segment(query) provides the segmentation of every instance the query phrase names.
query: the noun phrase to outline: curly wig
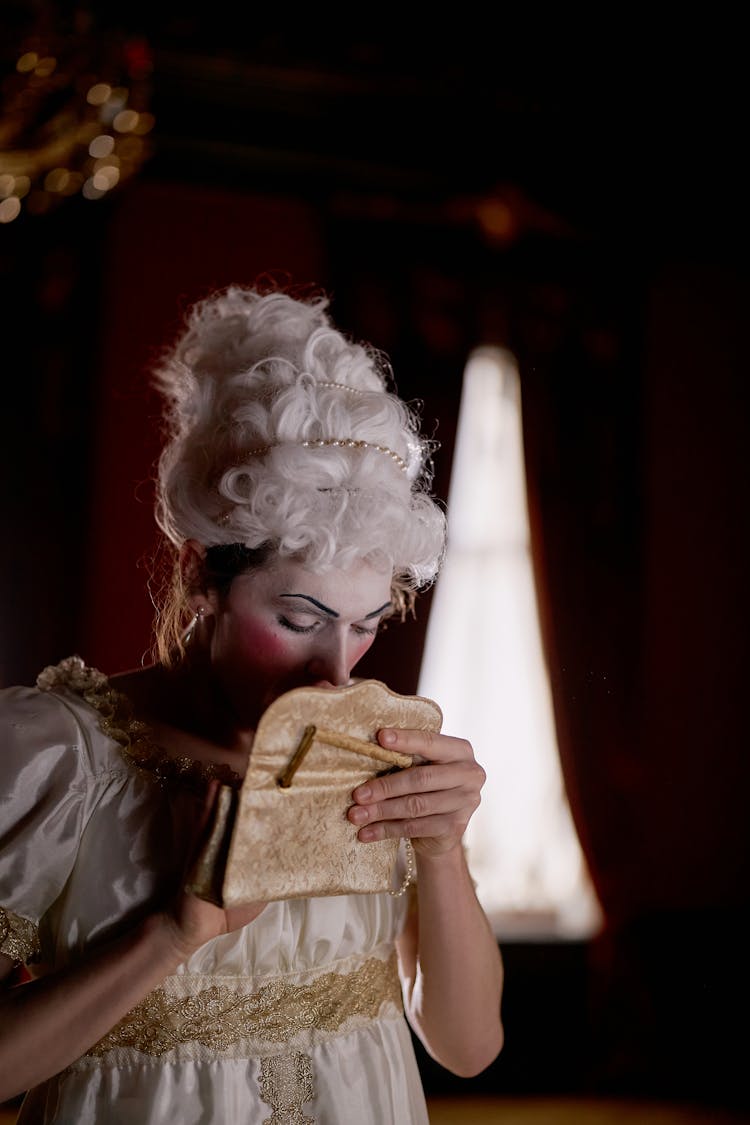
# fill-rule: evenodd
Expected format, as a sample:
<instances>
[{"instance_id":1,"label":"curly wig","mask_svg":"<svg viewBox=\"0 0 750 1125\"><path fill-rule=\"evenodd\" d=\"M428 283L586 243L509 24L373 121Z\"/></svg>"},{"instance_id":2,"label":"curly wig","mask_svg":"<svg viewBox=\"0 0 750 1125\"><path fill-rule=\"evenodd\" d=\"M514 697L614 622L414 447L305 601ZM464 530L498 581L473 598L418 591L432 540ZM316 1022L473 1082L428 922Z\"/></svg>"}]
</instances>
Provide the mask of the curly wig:
<instances>
[{"instance_id":1,"label":"curly wig","mask_svg":"<svg viewBox=\"0 0 750 1125\"><path fill-rule=\"evenodd\" d=\"M429 493L431 443L420 435L417 415L388 388L392 376L386 358L371 347L350 341L332 324L324 294L300 300L282 291L263 293L251 288L231 287L196 304L189 313L185 329L156 370L157 383L167 402L167 439L158 466L156 521L175 546L193 538L207 547L236 544L298 558L311 568L346 567L359 559L391 571L396 588L412 592L433 582L444 552L445 516Z\"/></svg>"}]
</instances>

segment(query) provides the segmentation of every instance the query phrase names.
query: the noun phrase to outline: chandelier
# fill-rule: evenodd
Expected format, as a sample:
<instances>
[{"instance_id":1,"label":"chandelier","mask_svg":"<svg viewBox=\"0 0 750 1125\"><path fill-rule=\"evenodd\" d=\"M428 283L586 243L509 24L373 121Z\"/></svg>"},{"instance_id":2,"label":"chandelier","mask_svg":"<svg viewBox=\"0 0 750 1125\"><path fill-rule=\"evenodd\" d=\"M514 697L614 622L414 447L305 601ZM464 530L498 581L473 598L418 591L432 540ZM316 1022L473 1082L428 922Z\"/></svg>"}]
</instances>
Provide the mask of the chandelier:
<instances>
[{"instance_id":1,"label":"chandelier","mask_svg":"<svg viewBox=\"0 0 750 1125\"><path fill-rule=\"evenodd\" d=\"M20 41L12 55L5 54L0 108L0 225L43 214L75 196L90 201L101 200L134 175L150 154L154 117L149 108L151 88L152 56L147 40L116 31L96 31L89 13L79 12L64 33L41 22Z\"/></svg>"}]
</instances>

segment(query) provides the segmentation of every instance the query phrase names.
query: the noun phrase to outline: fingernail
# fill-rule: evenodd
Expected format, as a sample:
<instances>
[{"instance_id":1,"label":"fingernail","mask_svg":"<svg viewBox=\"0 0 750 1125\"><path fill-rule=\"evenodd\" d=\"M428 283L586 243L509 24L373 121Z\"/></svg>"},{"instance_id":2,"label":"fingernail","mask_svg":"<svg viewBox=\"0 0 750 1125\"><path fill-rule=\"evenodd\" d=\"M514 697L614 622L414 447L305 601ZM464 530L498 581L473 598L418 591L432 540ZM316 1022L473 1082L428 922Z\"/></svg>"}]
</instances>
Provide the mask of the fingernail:
<instances>
[{"instance_id":1,"label":"fingernail","mask_svg":"<svg viewBox=\"0 0 750 1125\"><path fill-rule=\"evenodd\" d=\"M364 842L371 841L377 839L377 831L375 827L368 827L360 830L358 835L360 840Z\"/></svg>"},{"instance_id":2,"label":"fingernail","mask_svg":"<svg viewBox=\"0 0 750 1125\"><path fill-rule=\"evenodd\" d=\"M390 745L395 744L397 737L395 731L389 730L384 730L381 734L381 742Z\"/></svg>"},{"instance_id":3,"label":"fingernail","mask_svg":"<svg viewBox=\"0 0 750 1125\"><path fill-rule=\"evenodd\" d=\"M350 812L350 820L357 824L363 824L369 819L369 809L362 807L354 807Z\"/></svg>"},{"instance_id":4,"label":"fingernail","mask_svg":"<svg viewBox=\"0 0 750 1125\"><path fill-rule=\"evenodd\" d=\"M369 786L365 785L356 790L354 795L357 801L366 802L371 798L372 792Z\"/></svg>"}]
</instances>

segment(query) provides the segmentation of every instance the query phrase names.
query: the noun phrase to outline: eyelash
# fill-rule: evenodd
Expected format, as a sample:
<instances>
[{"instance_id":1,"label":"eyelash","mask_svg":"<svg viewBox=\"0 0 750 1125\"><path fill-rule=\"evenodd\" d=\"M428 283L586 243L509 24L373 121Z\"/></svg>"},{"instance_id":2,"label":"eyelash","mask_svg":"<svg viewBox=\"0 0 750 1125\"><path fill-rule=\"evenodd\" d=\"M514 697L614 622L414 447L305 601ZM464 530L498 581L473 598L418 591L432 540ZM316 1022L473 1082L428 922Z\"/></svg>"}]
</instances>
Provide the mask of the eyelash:
<instances>
[{"instance_id":1,"label":"eyelash","mask_svg":"<svg viewBox=\"0 0 750 1125\"><path fill-rule=\"evenodd\" d=\"M317 622L309 626L301 626L294 624L282 615L280 615L277 620L285 628L295 633L308 634L314 632L317 627Z\"/></svg>"},{"instance_id":2,"label":"eyelash","mask_svg":"<svg viewBox=\"0 0 750 1125\"><path fill-rule=\"evenodd\" d=\"M302 626L294 624L281 614L276 620L285 628L293 632L301 634L309 634L317 631L317 623L307 626ZM357 635L375 636L377 632L377 626L372 629L354 625L352 628Z\"/></svg>"}]
</instances>

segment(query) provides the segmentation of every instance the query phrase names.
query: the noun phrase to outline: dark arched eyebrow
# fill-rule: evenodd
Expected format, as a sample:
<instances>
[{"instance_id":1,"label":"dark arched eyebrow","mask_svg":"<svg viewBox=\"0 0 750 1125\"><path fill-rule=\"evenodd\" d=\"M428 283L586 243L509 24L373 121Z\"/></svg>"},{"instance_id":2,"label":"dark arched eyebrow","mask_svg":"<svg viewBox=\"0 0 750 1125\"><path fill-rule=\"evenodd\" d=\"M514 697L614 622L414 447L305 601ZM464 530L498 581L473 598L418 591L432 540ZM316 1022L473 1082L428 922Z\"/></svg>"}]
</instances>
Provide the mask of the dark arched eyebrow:
<instances>
[{"instance_id":1,"label":"dark arched eyebrow","mask_svg":"<svg viewBox=\"0 0 750 1125\"><path fill-rule=\"evenodd\" d=\"M278 596L285 598L298 598L306 600L328 615L334 618L338 618L340 616L338 612L325 605L313 597L308 595L291 593L283 593Z\"/></svg>"},{"instance_id":2,"label":"dark arched eyebrow","mask_svg":"<svg viewBox=\"0 0 750 1125\"><path fill-rule=\"evenodd\" d=\"M328 615L334 618L338 618L340 614L311 596L303 594L287 593L283 593L278 596L285 598L299 598L309 602ZM391 606L391 601L385 603L377 609L365 615L361 620L368 620L379 615Z\"/></svg>"},{"instance_id":3,"label":"dark arched eyebrow","mask_svg":"<svg viewBox=\"0 0 750 1125\"><path fill-rule=\"evenodd\" d=\"M383 612L387 609L391 608L392 603L390 600L377 609L366 615L363 619L364 621L377 616Z\"/></svg>"}]
</instances>

